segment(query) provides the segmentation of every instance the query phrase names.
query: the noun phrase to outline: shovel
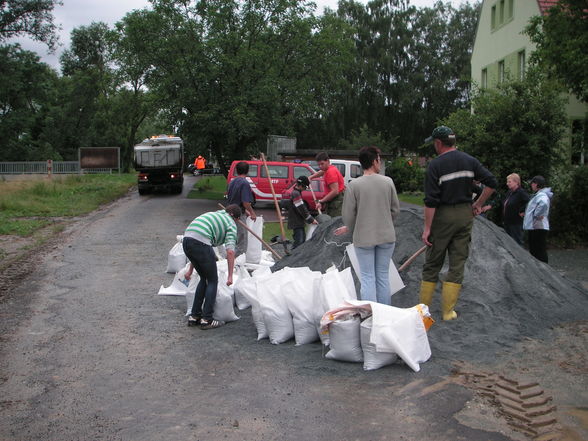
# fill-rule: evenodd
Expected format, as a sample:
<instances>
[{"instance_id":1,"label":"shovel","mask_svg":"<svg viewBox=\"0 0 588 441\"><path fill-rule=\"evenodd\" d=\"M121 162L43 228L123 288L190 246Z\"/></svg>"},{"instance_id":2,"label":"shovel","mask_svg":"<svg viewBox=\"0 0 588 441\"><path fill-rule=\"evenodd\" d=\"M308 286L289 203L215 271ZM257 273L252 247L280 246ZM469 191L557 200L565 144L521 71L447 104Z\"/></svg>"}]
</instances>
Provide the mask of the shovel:
<instances>
[{"instance_id":1,"label":"shovel","mask_svg":"<svg viewBox=\"0 0 588 441\"><path fill-rule=\"evenodd\" d=\"M285 254L288 255L290 254L287 245L289 241L286 238L281 212L277 198L267 164L264 153L260 154L267 175L274 201L275 206L277 213L280 225L281 235L281 241L278 242L283 245Z\"/></svg>"},{"instance_id":2,"label":"shovel","mask_svg":"<svg viewBox=\"0 0 588 441\"><path fill-rule=\"evenodd\" d=\"M320 209L317 208L319 214L316 218L316 219L319 224L325 222L330 221L331 219L330 215L325 214L323 215ZM316 199L314 191L312 187L312 181L309 186L315 205L316 207L317 203L317 199Z\"/></svg>"}]
</instances>

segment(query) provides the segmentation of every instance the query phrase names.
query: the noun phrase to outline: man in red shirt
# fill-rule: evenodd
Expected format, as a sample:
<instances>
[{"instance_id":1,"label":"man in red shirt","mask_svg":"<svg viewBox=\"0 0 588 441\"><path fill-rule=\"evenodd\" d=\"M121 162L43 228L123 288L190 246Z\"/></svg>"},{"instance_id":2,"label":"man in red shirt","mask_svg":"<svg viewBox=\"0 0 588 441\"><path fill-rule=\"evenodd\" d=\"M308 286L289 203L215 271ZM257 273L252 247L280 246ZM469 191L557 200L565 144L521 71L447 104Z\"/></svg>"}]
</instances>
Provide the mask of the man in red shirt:
<instances>
[{"instance_id":1,"label":"man in red shirt","mask_svg":"<svg viewBox=\"0 0 588 441\"><path fill-rule=\"evenodd\" d=\"M330 160L328 154L325 152L321 152L316 155L316 160L320 170L317 172L309 176L309 179L317 178L322 176L328 193L319 200L316 207L332 217L341 216L343 197L343 193L345 189L344 179L342 175L336 167L330 164Z\"/></svg>"}]
</instances>

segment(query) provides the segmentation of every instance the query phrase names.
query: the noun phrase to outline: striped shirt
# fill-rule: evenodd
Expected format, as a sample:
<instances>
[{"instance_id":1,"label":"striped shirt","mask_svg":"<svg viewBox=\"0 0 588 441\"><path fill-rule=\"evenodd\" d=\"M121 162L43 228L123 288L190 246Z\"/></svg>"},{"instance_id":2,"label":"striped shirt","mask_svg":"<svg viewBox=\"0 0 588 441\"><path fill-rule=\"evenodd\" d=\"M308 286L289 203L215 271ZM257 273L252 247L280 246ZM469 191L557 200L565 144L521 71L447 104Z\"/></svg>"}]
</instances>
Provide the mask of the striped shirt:
<instances>
[{"instance_id":1,"label":"striped shirt","mask_svg":"<svg viewBox=\"0 0 588 441\"><path fill-rule=\"evenodd\" d=\"M190 224L185 231L184 236L199 239L203 238L208 240L211 246L218 246L224 244L227 249L235 249L237 238L237 227L235 222L231 216L224 210L220 210L215 212L209 212L195 218Z\"/></svg>"}]
</instances>

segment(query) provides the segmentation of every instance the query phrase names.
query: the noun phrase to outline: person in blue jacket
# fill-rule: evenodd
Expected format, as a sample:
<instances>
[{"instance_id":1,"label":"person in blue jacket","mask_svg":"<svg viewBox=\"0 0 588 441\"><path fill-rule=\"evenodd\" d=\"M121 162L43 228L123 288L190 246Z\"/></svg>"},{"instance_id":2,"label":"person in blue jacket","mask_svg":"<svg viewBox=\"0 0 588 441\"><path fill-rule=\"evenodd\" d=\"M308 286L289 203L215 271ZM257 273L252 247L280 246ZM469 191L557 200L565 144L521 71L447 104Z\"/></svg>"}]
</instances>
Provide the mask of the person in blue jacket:
<instances>
[{"instance_id":1,"label":"person in blue jacket","mask_svg":"<svg viewBox=\"0 0 588 441\"><path fill-rule=\"evenodd\" d=\"M523 229L528 232L528 236L529 252L536 258L548 264L547 243L547 234L549 230L549 213L551 201L553 193L547 185L545 178L539 175L532 178L530 182L534 194L527 205L523 222Z\"/></svg>"}]
</instances>

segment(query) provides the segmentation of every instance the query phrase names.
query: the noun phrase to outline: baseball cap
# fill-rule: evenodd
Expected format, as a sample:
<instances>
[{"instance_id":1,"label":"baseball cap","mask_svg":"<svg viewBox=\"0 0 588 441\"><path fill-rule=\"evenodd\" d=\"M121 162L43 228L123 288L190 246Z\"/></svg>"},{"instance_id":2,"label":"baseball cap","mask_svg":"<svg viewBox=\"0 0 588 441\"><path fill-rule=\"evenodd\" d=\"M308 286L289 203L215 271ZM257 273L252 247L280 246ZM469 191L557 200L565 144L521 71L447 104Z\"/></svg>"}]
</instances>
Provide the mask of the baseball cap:
<instances>
[{"instance_id":1,"label":"baseball cap","mask_svg":"<svg viewBox=\"0 0 588 441\"><path fill-rule=\"evenodd\" d=\"M529 184L534 183L536 183L540 188L544 188L546 185L546 180L543 176L539 175L535 176L529 181Z\"/></svg>"},{"instance_id":2,"label":"baseball cap","mask_svg":"<svg viewBox=\"0 0 588 441\"><path fill-rule=\"evenodd\" d=\"M455 139L455 134L452 129L446 126L439 126L434 129L430 137L426 138L424 142L429 143L436 139L444 140Z\"/></svg>"},{"instance_id":3,"label":"baseball cap","mask_svg":"<svg viewBox=\"0 0 588 441\"><path fill-rule=\"evenodd\" d=\"M306 176L299 176L301 177L297 178L296 183L297 185L301 185L305 187L308 187L310 183L308 177Z\"/></svg>"}]
</instances>

